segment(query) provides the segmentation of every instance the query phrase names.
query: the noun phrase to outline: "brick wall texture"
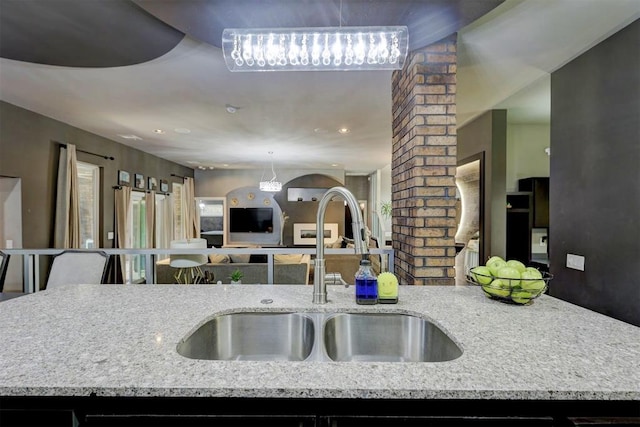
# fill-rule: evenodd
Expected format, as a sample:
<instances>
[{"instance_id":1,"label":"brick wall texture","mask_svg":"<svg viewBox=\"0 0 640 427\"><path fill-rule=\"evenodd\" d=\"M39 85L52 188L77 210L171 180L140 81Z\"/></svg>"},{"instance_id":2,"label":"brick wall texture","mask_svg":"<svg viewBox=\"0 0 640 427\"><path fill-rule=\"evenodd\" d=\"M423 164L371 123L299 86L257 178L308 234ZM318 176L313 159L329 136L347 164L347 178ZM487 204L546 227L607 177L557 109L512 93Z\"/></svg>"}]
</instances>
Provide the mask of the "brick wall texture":
<instances>
[{"instance_id":1,"label":"brick wall texture","mask_svg":"<svg viewBox=\"0 0 640 427\"><path fill-rule=\"evenodd\" d=\"M395 272L401 284L418 285L453 285L455 281L455 271L456 193L455 178L457 158L456 113L456 94L457 40L455 35L446 39L410 53L403 69L393 73L392 83L393 111L392 169L393 245L395 252Z\"/></svg>"}]
</instances>

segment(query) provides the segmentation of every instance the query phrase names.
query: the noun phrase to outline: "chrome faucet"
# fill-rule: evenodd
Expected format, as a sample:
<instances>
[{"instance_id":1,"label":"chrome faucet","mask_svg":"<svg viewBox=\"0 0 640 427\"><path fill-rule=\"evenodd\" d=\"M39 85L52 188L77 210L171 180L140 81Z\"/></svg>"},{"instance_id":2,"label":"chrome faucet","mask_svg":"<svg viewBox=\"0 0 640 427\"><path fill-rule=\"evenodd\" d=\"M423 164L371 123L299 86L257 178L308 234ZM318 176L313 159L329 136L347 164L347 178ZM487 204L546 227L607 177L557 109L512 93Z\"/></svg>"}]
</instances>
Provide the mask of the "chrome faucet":
<instances>
[{"instance_id":1,"label":"chrome faucet","mask_svg":"<svg viewBox=\"0 0 640 427\"><path fill-rule=\"evenodd\" d=\"M333 197L338 196L342 196L346 202L351 214L354 240L355 252L359 254L369 254L369 248L362 215L357 201L355 197L350 191L343 187L338 186L331 188L324 194L319 203L316 222L316 254L314 274L314 283L313 304L327 304L327 293L325 279L324 238L324 218L326 209Z\"/></svg>"}]
</instances>

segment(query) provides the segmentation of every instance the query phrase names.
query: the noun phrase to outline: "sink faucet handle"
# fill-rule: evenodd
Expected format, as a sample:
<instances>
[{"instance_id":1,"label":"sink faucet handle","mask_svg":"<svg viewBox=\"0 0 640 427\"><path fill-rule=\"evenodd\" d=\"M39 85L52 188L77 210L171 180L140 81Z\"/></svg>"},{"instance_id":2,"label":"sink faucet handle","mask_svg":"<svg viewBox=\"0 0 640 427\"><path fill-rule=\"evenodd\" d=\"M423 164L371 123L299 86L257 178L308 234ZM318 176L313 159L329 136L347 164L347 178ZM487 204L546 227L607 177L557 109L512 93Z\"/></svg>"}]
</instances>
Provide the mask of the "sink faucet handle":
<instances>
[{"instance_id":1,"label":"sink faucet handle","mask_svg":"<svg viewBox=\"0 0 640 427\"><path fill-rule=\"evenodd\" d=\"M336 272L332 273L326 273L325 276L325 283L328 284L334 285L339 284L344 285L346 289L347 288L349 287L349 283L347 282L342 278L340 273Z\"/></svg>"}]
</instances>

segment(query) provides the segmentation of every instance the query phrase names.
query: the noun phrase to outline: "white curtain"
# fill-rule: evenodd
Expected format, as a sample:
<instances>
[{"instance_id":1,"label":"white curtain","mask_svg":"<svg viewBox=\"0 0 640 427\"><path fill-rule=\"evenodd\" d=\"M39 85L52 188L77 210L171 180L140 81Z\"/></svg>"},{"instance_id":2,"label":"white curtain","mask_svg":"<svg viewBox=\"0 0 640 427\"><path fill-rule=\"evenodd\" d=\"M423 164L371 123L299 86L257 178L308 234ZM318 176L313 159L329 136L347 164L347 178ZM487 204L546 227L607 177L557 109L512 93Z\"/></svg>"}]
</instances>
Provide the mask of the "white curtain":
<instances>
[{"instance_id":1,"label":"white curtain","mask_svg":"<svg viewBox=\"0 0 640 427\"><path fill-rule=\"evenodd\" d=\"M57 184L56 213L55 217L54 240L54 246L57 248L80 248L80 216L78 190L78 178L76 146L68 143L66 147L60 146L60 153Z\"/></svg>"},{"instance_id":2,"label":"white curtain","mask_svg":"<svg viewBox=\"0 0 640 427\"><path fill-rule=\"evenodd\" d=\"M145 193L145 226L146 244L146 248L155 248L156 238L155 232L156 228L156 218L155 191L152 191Z\"/></svg>"},{"instance_id":3,"label":"white curtain","mask_svg":"<svg viewBox=\"0 0 640 427\"><path fill-rule=\"evenodd\" d=\"M158 216L162 218L161 222L156 224L156 248L170 248L170 241L174 239L174 230L172 218L173 218L173 205L174 201L172 195L168 194L158 200L156 207ZM161 259L167 256L160 256Z\"/></svg>"},{"instance_id":4,"label":"white curtain","mask_svg":"<svg viewBox=\"0 0 640 427\"><path fill-rule=\"evenodd\" d=\"M131 230L129 229L131 210L131 188L129 187L123 186L115 190L116 231L116 236L117 248L126 248L131 247ZM120 262L121 276L122 283L126 282L126 255L119 255Z\"/></svg>"},{"instance_id":5,"label":"white curtain","mask_svg":"<svg viewBox=\"0 0 640 427\"><path fill-rule=\"evenodd\" d=\"M199 211L196 206L194 183L194 178L186 177L184 181L184 211L185 239L200 238L200 224Z\"/></svg>"}]
</instances>

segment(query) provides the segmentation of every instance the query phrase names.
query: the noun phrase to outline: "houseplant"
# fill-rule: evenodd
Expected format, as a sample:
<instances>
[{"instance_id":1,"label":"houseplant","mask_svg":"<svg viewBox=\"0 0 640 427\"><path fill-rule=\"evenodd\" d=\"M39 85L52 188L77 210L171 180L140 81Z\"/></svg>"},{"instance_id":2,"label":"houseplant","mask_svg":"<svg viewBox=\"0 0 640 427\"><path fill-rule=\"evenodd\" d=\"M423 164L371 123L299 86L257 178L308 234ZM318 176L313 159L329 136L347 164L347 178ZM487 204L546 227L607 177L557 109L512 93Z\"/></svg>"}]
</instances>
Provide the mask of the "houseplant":
<instances>
[{"instance_id":1,"label":"houseplant","mask_svg":"<svg viewBox=\"0 0 640 427\"><path fill-rule=\"evenodd\" d=\"M380 209L381 213L387 220L391 218L392 216L392 205L391 201L385 201L387 202L382 202L381 205Z\"/></svg>"},{"instance_id":2,"label":"houseplant","mask_svg":"<svg viewBox=\"0 0 640 427\"><path fill-rule=\"evenodd\" d=\"M231 273L229 277L231 281L231 284L241 284L241 280L243 276L243 274L240 269L236 269Z\"/></svg>"}]
</instances>

